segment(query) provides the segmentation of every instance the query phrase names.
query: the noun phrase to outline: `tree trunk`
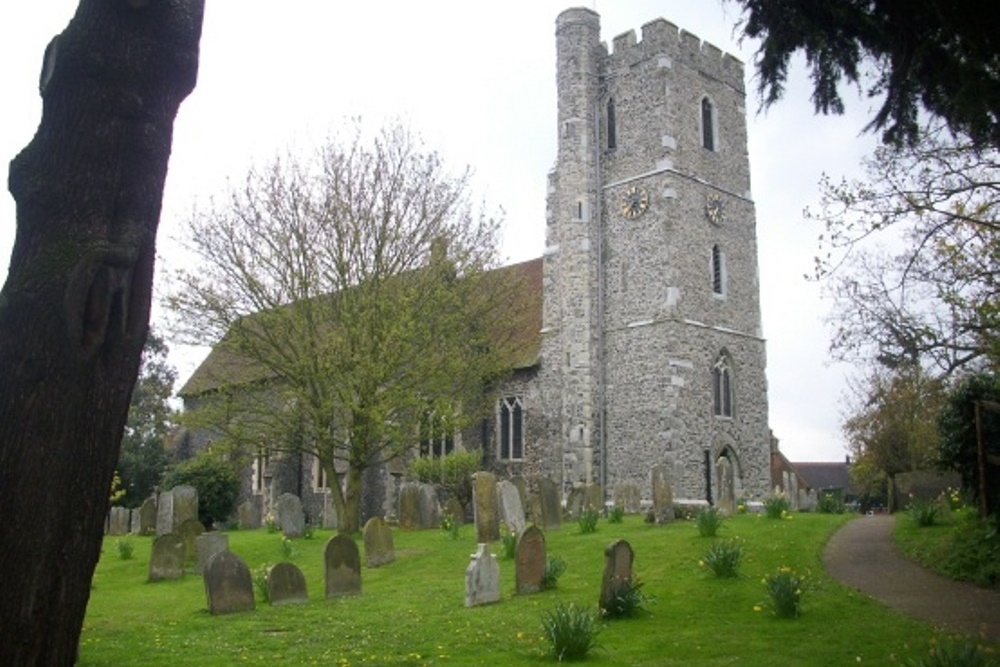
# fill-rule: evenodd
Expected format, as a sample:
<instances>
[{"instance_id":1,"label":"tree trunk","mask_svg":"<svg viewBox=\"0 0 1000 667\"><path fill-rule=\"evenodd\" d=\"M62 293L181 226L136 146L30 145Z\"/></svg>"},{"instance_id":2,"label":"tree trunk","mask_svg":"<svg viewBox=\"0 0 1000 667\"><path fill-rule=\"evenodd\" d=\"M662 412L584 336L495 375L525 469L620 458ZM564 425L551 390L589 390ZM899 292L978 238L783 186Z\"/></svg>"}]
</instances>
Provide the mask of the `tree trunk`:
<instances>
[{"instance_id":1,"label":"tree trunk","mask_svg":"<svg viewBox=\"0 0 1000 667\"><path fill-rule=\"evenodd\" d=\"M351 465L346 472L347 478L345 501L345 517L341 523L340 532L350 535L357 533L360 529L360 506L363 470L359 470L356 466Z\"/></svg>"},{"instance_id":2,"label":"tree trunk","mask_svg":"<svg viewBox=\"0 0 1000 667\"><path fill-rule=\"evenodd\" d=\"M176 111L195 83L204 0L82 0L69 26L46 48L40 83L44 113L34 139L10 164L9 188L17 204L17 233L8 276L0 296L0 416L0 505L3 509L0 567L5 582L0 591L0 666L69 666L74 664L94 567L99 557L113 471L148 328L156 234Z\"/></svg>"}]
</instances>

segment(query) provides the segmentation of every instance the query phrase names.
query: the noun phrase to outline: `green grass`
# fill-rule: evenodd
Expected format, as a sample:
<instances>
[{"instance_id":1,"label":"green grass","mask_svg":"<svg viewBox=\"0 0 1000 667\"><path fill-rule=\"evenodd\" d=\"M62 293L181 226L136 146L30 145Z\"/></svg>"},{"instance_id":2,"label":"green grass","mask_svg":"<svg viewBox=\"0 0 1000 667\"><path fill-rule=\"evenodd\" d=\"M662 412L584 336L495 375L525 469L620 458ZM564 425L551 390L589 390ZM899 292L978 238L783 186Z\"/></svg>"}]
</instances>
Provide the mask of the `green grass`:
<instances>
[{"instance_id":1,"label":"green grass","mask_svg":"<svg viewBox=\"0 0 1000 667\"><path fill-rule=\"evenodd\" d=\"M425 665L555 665L540 619L560 602L597 610L604 547L618 537L629 541L635 552L634 574L657 603L638 617L606 624L587 664L652 666L715 665L814 667L865 664L884 665L925 654L935 633L930 626L904 617L834 582L820 568L822 544L848 516L811 514L777 521L744 514L726 519L727 535L740 539L744 552L738 579L716 579L699 566L706 544L691 520L660 526L645 524L639 516L626 516L622 524L603 523L595 534L580 534L570 526L546 534L548 554L561 556L568 566L555 589L530 596L515 596L512 562L501 561L501 603L472 609L464 607L464 572L473 548L469 531L457 542L436 530L395 532L396 562L378 569L363 569L363 595L328 601L323 598L322 549L331 532L318 530L314 540L296 539L294 561L306 575L311 601L308 605L259 606L255 612L215 617L208 615L202 579L191 575L177 582L146 583L151 539L136 537L134 558L122 561L110 539L98 566L82 637L79 666L208 667L238 665L410 666ZM783 565L810 577L800 619L780 620L761 607L768 596L761 579ZM230 532L230 546L253 569L282 560L281 537L262 530Z\"/></svg>"}]
</instances>

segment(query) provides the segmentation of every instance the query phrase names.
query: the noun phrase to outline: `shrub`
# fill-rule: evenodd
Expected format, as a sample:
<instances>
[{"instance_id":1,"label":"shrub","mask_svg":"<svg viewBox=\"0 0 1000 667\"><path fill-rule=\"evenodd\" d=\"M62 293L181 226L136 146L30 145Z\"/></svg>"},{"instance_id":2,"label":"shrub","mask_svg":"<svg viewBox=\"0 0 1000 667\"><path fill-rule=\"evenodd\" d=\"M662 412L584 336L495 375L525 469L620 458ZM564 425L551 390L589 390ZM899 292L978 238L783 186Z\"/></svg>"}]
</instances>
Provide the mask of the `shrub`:
<instances>
[{"instance_id":1,"label":"shrub","mask_svg":"<svg viewBox=\"0 0 1000 667\"><path fill-rule=\"evenodd\" d=\"M763 582L767 589L774 615L780 618L795 618L801 614L801 600L805 583L805 577L797 574L790 568L781 566L776 573L765 577Z\"/></svg>"},{"instance_id":2,"label":"shrub","mask_svg":"<svg viewBox=\"0 0 1000 667\"><path fill-rule=\"evenodd\" d=\"M580 515L577 520L581 534L587 534L596 532L599 515L598 511L590 505L581 510Z\"/></svg>"},{"instance_id":3,"label":"shrub","mask_svg":"<svg viewBox=\"0 0 1000 667\"><path fill-rule=\"evenodd\" d=\"M715 537L722 524L722 516L716 507L705 507L698 512L695 518L699 533L703 537Z\"/></svg>"},{"instance_id":4,"label":"shrub","mask_svg":"<svg viewBox=\"0 0 1000 667\"><path fill-rule=\"evenodd\" d=\"M999 667L1000 663L995 657L984 651L977 645L969 641L944 643L931 649L929 656L918 659L912 659L904 663L909 667Z\"/></svg>"},{"instance_id":5,"label":"shrub","mask_svg":"<svg viewBox=\"0 0 1000 667\"><path fill-rule=\"evenodd\" d=\"M742 546L735 540L722 540L713 543L701 562L702 565L712 571L716 577L725 578L734 578L738 576L738 569L743 553Z\"/></svg>"},{"instance_id":6,"label":"shrub","mask_svg":"<svg viewBox=\"0 0 1000 667\"><path fill-rule=\"evenodd\" d=\"M608 523L619 524L623 522L625 512L623 507L619 506L615 506L610 509L608 516Z\"/></svg>"},{"instance_id":7,"label":"shrub","mask_svg":"<svg viewBox=\"0 0 1000 667\"><path fill-rule=\"evenodd\" d=\"M547 590L555 588L559 579L566 569L567 565L564 559L558 556L547 555L546 562L541 585L541 590Z\"/></svg>"},{"instance_id":8,"label":"shrub","mask_svg":"<svg viewBox=\"0 0 1000 667\"><path fill-rule=\"evenodd\" d=\"M907 514L916 526L923 527L933 526L937 521L940 510L940 506L935 503L919 499L912 501L907 509Z\"/></svg>"},{"instance_id":9,"label":"shrub","mask_svg":"<svg viewBox=\"0 0 1000 667\"><path fill-rule=\"evenodd\" d=\"M608 604L601 610L604 617L611 619L619 619L633 617L642 611L645 604L652 601L651 597L643 593L641 589L643 584L637 581L624 582L617 588Z\"/></svg>"},{"instance_id":10,"label":"shrub","mask_svg":"<svg viewBox=\"0 0 1000 667\"><path fill-rule=\"evenodd\" d=\"M134 552L134 545L131 539L127 537L120 538L116 540L116 546L120 560L128 560L132 559Z\"/></svg>"},{"instance_id":11,"label":"shrub","mask_svg":"<svg viewBox=\"0 0 1000 667\"><path fill-rule=\"evenodd\" d=\"M285 560L291 560L296 554L296 550L293 542L290 538L282 536L281 541L281 549L282 555Z\"/></svg>"},{"instance_id":12,"label":"shrub","mask_svg":"<svg viewBox=\"0 0 1000 667\"><path fill-rule=\"evenodd\" d=\"M454 496L464 507L472 500L472 475L482 468L482 454L477 451L456 451L441 457L421 457L411 460L407 473L407 478L421 482L433 484L444 490L446 495Z\"/></svg>"},{"instance_id":13,"label":"shrub","mask_svg":"<svg viewBox=\"0 0 1000 667\"><path fill-rule=\"evenodd\" d=\"M941 565L942 571L951 578L973 582L981 586L994 586L1000 583L1000 533L998 529L996 516L986 520L980 519L977 513L969 507L954 512L957 519L950 546Z\"/></svg>"},{"instance_id":14,"label":"shrub","mask_svg":"<svg viewBox=\"0 0 1000 667\"><path fill-rule=\"evenodd\" d=\"M167 475L164 482L165 489L186 484L195 488L198 493L198 512L200 522L209 530L215 522L223 522L233 513L236 500L240 491L240 481L233 464L206 450L193 458L176 465Z\"/></svg>"},{"instance_id":15,"label":"shrub","mask_svg":"<svg viewBox=\"0 0 1000 667\"><path fill-rule=\"evenodd\" d=\"M551 642L554 655L559 662L581 660L585 658L591 649L597 647L596 638L600 630L597 618L591 612L572 603L566 604L559 602L554 609L543 613L541 622L546 638Z\"/></svg>"},{"instance_id":16,"label":"shrub","mask_svg":"<svg viewBox=\"0 0 1000 667\"><path fill-rule=\"evenodd\" d=\"M790 508L790 503L788 499L784 494L779 493L768 497L763 501L766 517L773 519L781 519L786 517Z\"/></svg>"},{"instance_id":17,"label":"shrub","mask_svg":"<svg viewBox=\"0 0 1000 667\"><path fill-rule=\"evenodd\" d=\"M818 512L832 514L842 514L845 508L841 499L834 493L825 492L820 495L817 506Z\"/></svg>"},{"instance_id":18,"label":"shrub","mask_svg":"<svg viewBox=\"0 0 1000 667\"><path fill-rule=\"evenodd\" d=\"M269 592L267 583L269 573L271 566L265 563L258 567L253 573L253 580L257 598L262 603L269 603Z\"/></svg>"},{"instance_id":19,"label":"shrub","mask_svg":"<svg viewBox=\"0 0 1000 667\"><path fill-rule=\"evenodd\" d=\"M501 559L513 559L516 555L517 535L512 531L501 525L500 530L501 545L500 552Z\"/></svg>"},{"instance_id":20,"label":"shrub","mask_svg":"<svg viewBox=\"0 0 1000 667\"><path fill-rule=\"evenodd\" d=\"M442 519L441 526L442 532L453 540L457 540L459 537L460 524L457 520L450 516L446 516Z\"/></svg>"}]
</instances>

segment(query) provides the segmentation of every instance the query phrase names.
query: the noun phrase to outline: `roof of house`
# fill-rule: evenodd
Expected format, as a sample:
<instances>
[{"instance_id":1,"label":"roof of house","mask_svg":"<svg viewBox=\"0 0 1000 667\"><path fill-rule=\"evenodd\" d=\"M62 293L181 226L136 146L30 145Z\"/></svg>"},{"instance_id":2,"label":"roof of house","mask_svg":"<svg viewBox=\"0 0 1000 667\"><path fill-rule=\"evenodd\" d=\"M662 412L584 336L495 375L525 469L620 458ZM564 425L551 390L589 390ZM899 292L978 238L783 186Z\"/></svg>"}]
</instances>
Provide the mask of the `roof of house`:
<instances>
[{"instance_id":1,"label":"roof of house","mask_svg":"<svg viewBox=\"0 0 1000 667\"><path fill-rule=\"evenodd\" d=\"M792 462L793 467L812 489L820 490L827 489L847 489L851 488L851 482L848 463L844 462Z\"/></svg>"},{"instance_id":2,"label":"roof of house","mask_svg":"<svg viewBox=\"0 0 1000 667\"><path fill-rule=\"evenodd\" d=\"M497 332L502 331L507 343L504 348L510 350L509 365L514 369L528 368L538 363L541 347L543 258L535 259L494 269L485 274L490 286L502 288L497 292L510 301L499 308L501 319L489 326ZM224 345L217 344L178 392L179 396L194 396L211 391L225 385L240 385L267 380L273 375L260 363L238 354ZM509 313L517 313L519 317L511 317Z\"/></svg>"}]
</instances>

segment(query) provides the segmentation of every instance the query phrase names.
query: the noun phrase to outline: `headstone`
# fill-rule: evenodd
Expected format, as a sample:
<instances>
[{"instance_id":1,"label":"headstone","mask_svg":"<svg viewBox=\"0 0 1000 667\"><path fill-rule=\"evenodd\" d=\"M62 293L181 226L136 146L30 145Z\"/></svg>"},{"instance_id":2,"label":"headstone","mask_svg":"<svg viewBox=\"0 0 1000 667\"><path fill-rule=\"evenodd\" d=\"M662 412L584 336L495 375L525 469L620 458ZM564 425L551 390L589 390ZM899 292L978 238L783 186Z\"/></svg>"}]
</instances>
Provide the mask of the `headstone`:
<instances>
[{"instance_id":1,"label":"headstone","mask_svg":"<svg viewBox=\"0 0 1000 667\"><path fill-rule=\"evenodd\" d=\"M268 598L271 605L277 605L301 603L308 603L306 580L301 570L291 562L279 562L268 570L267 581Z\"/></svg>"},{"instance_id":2,"label":"headstone","mask_svg":"<svg viewBox=\"0 0 1000 667\"><path fill-rule=\"evenodd\" d=\"M366 523L363 529L363 540L365 551L366 564L370 569L393 562L395 557L392 532L385 520L379 517L372 517Z\"/></svg>"},{"instance_id":3,"label":"headstone","mask_svg":"<svg viewBox=\"0 0 1000 667\"><path fill-rule=\"evenodd\" d=\"M134 508L130 513L130 523L129 532L136 535L141 535L141 522L139 512L139 508Z\"/></svg>"},{"instance_id":4,"label":"headstone","mask_svg":"<svg viewBox=\"0 0 1000 667\"><path fill-rule=\"evenodd\" d=\"M541 520L542 527L546 530L552 530L560 528L562 515L559 486L553 480L546 478L540 478L537 483Z\"/></svg>"},{"instance_id":5,"label":"headstone","mask_svg":"<svg viewBox=\"0 0 1000 667\"><path fill-rule=\"evenodd\" d=\"M203 577L207 596L209 612L214 615L254 610L255 606L254 591L250 570L244 561L233 552L224 551L215 555L209 562Z\"/></svg>"},{"instance_id":6,"label":"headstone","mask_svg":"<svg viewBox=\"0 0 1000 667\"><path fill-rule=\"evenodd\" d=\"M526 480L522 475L515 475L510 478L510 481L518 491L520 502L527 515L529 504L529 497Z\"/></svg>"},{"instance_id":7,"label":"headstone","mask_svg":"<svg viewBox=\"0 0 1000 667\"><path fill-rule=\"evenodd\" d=\"M188 520L198 520L199 516L199 502L197 490L193 487L189 485L180 485L173 488L171 491L173 499L172 509L173 513L173 524L175 528Z\"/></svg>"},{"instance_id":8,"label":"headstone","mask_svg":"<svg viewBox=\"0 0 1000 667\"><path fill-rule=\"evenodd\" d=\"M477 552L471 555L469 564L466 570L465 606L469 607L498 602L500 598L499 565L495 556L489 552L488 544L480 543L477 548Z\"/></svg>"},{"instance_id":9,"label":"headstone","mask_svg":"<svg viewBox=\"0 0 1000 667\"><path fill-rule=\"evenodd\" d=\"M477 543L484 544L499 540L499 514L496 479L492 473L480 471L473 475L473 492L474 514L477 537Z\"/></svg>"},{"instance_id":10,"label":"headstone","mask_svg":"<svg viewBox=\"0 0 1000 667\"><path fill-rule=\"evenodd\" d=\"M325 589L327 598L361 594L361 575L359 550L354 540L347 536L339 534L329 539L325 547Z\"/></svg>"},{"instance_id":11,"label":"headstone","mask_svg":"<svg viewBox=\"0 0 1000 667\"><path fill-rule=\"evenodd\" d=\"M183 576L184 552L183 541L176 535L170 533L158 537L153 541L149 567L149 581L156 581L178 579Z\"/></svg>"},{"instance_id":12,"label":"headstone","mask_svg":"<svg viewBox=\"0 0 1000 667\"><path fill-rule=\"evenodd\" d=\"M401 484L399 494L397 518L399 527L403 529L414 529L420 527L420 497L421 493L419 484L408 482Z\"/></svg>"},{"instance_id":13,"label":"headstone","mask_svg":"<svg viewBox=\"0 0 1000 667\"><path fill-rule=\"evenodd\" d=\"M669 466L662 464L657 464L651 470L651 479L653 510L657 523L665 523L674 520L674 503L671 478L671 470Z\"/></svg>"},{"instance_id":14,"label":"headstone","mask_svg":"<svg viewBox=\"0 0 1000 667\"><path fill-rule=\"evenodd\" d=\"M335 502L332 493L326 493L324 497L324 502L321 520L321 526L325 529L333 529L335 530L340 528L340 524Z\"/></svg>"},{"instance_id":15,"label":"headstone","mask_svg":"<svg viewBox=\"0 0 1000 667\"><path fill-rule=\"evenodd\" d=\"M600 597L600 609L605 610L611 607L618 591L624 586L631 586L632 580L632 570L634 555L632 548L626 540L618 540L608 545L605 550L605 558Z\"/></svg>"},{"instance_id":16,"label":"headstone","mask_svg":"<svg viewBox=\"0 0 1000 667\"><path fill-rule=\"evenodd\" d=\"M506 480L497 481L498 504L500 509L500 517L510 532L519 535L525 528L526 523L524 511L517 488L514 484Z\"/></svg>"},{"instance_id":17,"label":"headstone","mask_svg":"<svg viewBox=\"0 0 1000 667\"><path fill-rule=\"evenodd\" d=\"M719 487L718 508L723 514L730 515L735 514L735 497L733 471L732 464L728 456L721 456L717 462L717 474Z\"/></svg>"},{"instance_id":18,"label":"headstone","mask_svg":"<svg viewBox=\"0 0 1000 667\"><path fill-rule=\"evenodd\" d=\"M305 531L305 518L300 498L296 495L291 493L282 493L276 501L277 521L280 529L285 537L294 538L301 537Z\"/></svg>"},{"instance_id":19,"label":"headstone","mask_svg":"<svg viewBox=\"0 0 1000 667\"><path fill-rule=\"evenodd\" d=\"M580 517L582 511L586 505L586 491L584 486L576 486L569 493L566 500L566 514L568 518L574 520Z\"/></svg>"},{"instance_id":20,"label":"headstone","mask_svg":"<svg viewBox=\"0 0 1000 667\"><path fill-rule=\"evenodd\" d=\"M516 593L521 594L527 594L540 591L545 574L546 562L546 547L544 535L540 529L533 525L526 528L520 535L517 542L515 561L515 577Z\"/></svg>"},{"instance_id":21,"label":"headstone","mask_svg":"<svg viewBox=\"0 0 1000 667\"><path fill-rule=\"evenodd\" d=\"M599 512L603 512L605 508L604 503L603 490L601 484L589 484L584 486L584 499L585 507L595 509Z\"/></svg>"},{"instance_id":22,"label":"headstone","mask_svg":"<svg viewBox=\"0 0 1000 667\"><path fill-rule=\"evenodd\" d=\"M626 514L636 514L640 512L641 508L641 492L638 486L633 483L626 483L616 486L614 494L614 505L623 509Z\"/></svg>"},{"instance_id":23,"label":"headstone","mask_svg":"<svg viewBox=\"0 0 1000 667\"><path fill-rule=\"evenodd\" d=\"M196 538L205 532L204 526L195 518L188 519L178 525L175 533L182 542L184 550L184 563L194 565L197 560L197 554L195 544Z\"/></svg>"},{"instance_id":24,"label":"headstone","mask_svg":"<svg viewBox=\"0 0 1000 667\"><path fill-rule=\"evenodd\" d=\"M255 530L261 528L262 524L262 515L259 503L254 500L247 500L239 505L237 509L237 522L239 528L247 530Z\"/></svg>"},{"instance_id":25,"label":"headstone","mask_svg":"<svg viewBox=\"0 0 1000 667\"><path fill-rule=\"evenodd\" d=\"M168 490L160 493L158 499L157 506L156 529L156 535L161 536L172 533L174 529L173 512L173 495L172 491Z\"/></svg>"},{"instance_id":26,"label":"headstone","mask_svg":"<svg viewBox=\"0 0 1000 667\"><path fill-rule=\"evenodd\" d=\"M197 561L196 572L202 575L206 570L207 566L212 557L219 553L229 549L228 535L218 531L206 532L196 536L194 542Z\"/></svg>"},{"instance_id":27,"label":"headstone","mask_svg":"<svg viewBox=\"0 0 1000 667\"><path fill-rule=\"evenodd\" d=\"M442 510L443 516L448 518L459 525L465 524L465 509L457 498L452 496L447 499Z\"/></svg>"},{"instance_id":28,"label":"headstone","mask_svg":"<svg viewBox=\"0 0 1000 667\"><path fill-rule=\"evenodd\" d=\"M441 513L440 504L437 498L436 490L434 486L430 484L421 484L419 488L419 527L425 529L439 528L441 521Z\"/></svg>"},{"instance_id":29,"label":"headstone","mask_svg":"<svg viewBox=\"0 0 1000 667\"><path fill-rule=\"evenodd\" d=\"M157 506L155 497L148 497L142 504L137 512L133 512L133 517L138 516L138 530L133 531L140 535L152 535L156 533L157 517Z\"/></svg>"},{"instance_id":30,"label":"headstone","mask_svg":"<svg viewBox=\"0 0 1000 667\"><path fill-rule=\"evenodd\" d=\"M107 534L112 535L124 535L128 533L130 529L130 512L128 508L118 506L114 506L109 509L109 513Z\"/></svg>"}]
</instances>

